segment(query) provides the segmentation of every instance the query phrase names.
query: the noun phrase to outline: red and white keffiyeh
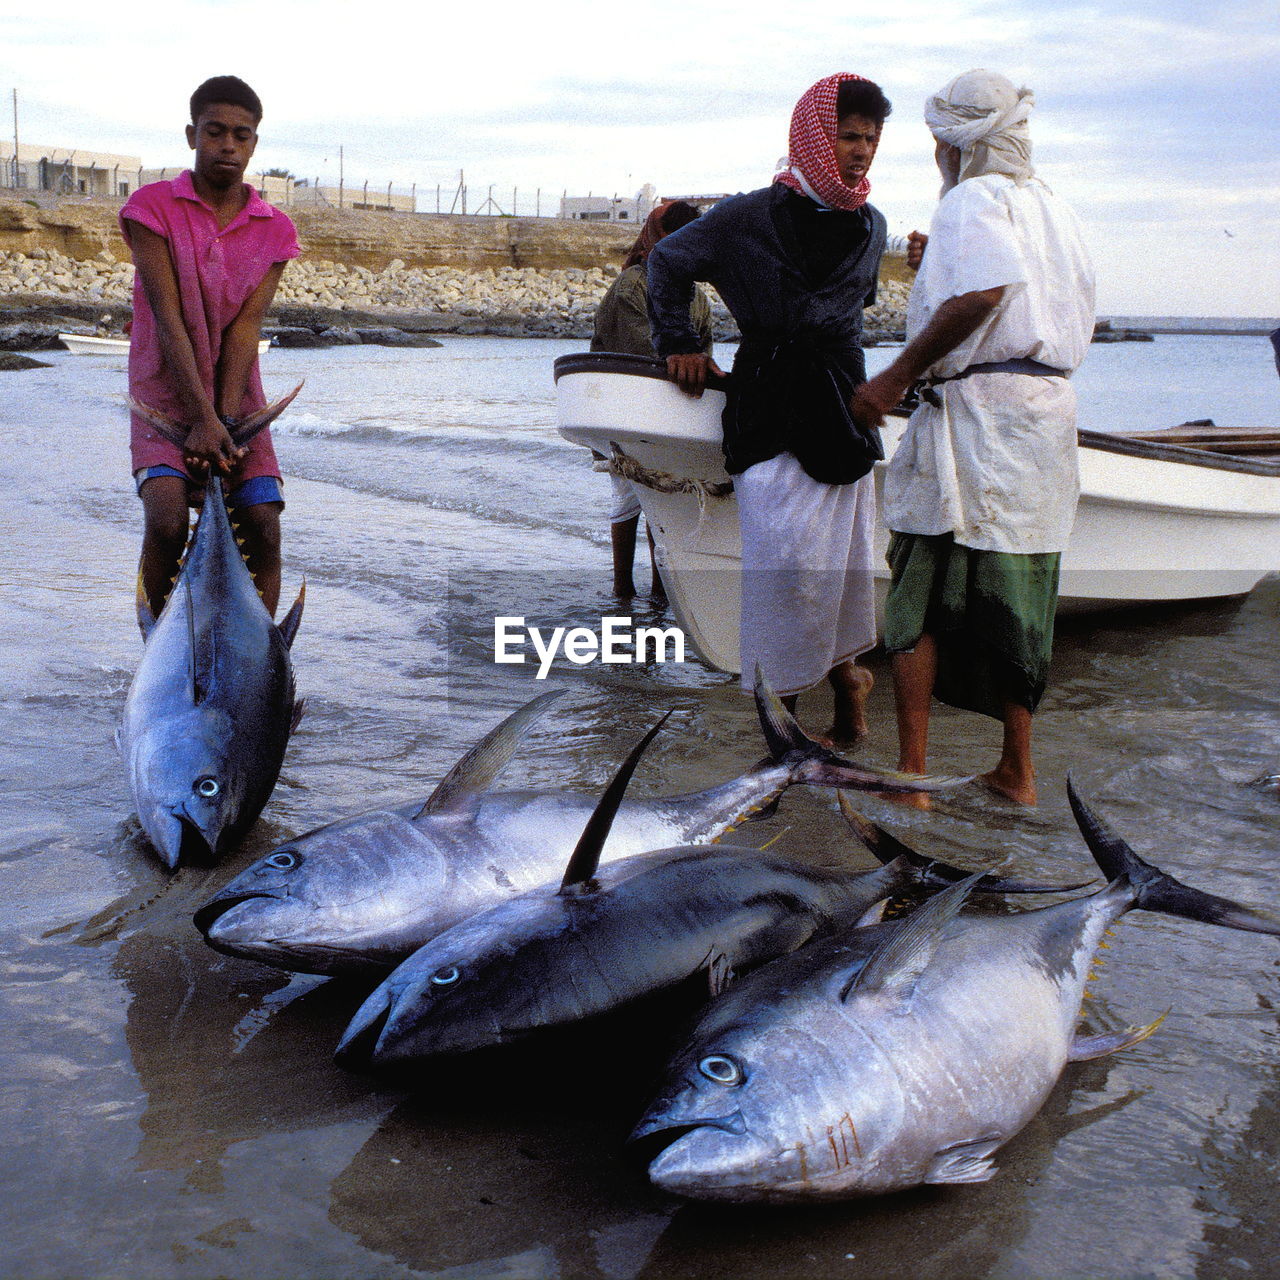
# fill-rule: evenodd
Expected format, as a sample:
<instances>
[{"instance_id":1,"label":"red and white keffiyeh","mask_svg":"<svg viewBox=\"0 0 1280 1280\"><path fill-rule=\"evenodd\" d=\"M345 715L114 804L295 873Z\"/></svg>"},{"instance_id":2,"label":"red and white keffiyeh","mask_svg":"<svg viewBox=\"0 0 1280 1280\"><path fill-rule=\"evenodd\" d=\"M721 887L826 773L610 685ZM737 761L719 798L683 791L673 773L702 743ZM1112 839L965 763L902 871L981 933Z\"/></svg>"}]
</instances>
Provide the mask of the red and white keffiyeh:
<instances>
[{"instance_id":1,"label":"red and white keffiyeh","mask_svg":"<svg viewBox=\"0 0 1280 1280\"><path fill-rule=\"evenodd\" d=\"M773 180L788 186L827 207L849 211L857 209L866 202L870 191L870 180L864 175L855 187L848 186L840 176L833 145L838 125L837 102L839 86L846 81L866 81L865 77L850 73L837 73L819 81L809 88L796 104L791 117L788 154L781 162Z\"/></svg>"}]
</instances>

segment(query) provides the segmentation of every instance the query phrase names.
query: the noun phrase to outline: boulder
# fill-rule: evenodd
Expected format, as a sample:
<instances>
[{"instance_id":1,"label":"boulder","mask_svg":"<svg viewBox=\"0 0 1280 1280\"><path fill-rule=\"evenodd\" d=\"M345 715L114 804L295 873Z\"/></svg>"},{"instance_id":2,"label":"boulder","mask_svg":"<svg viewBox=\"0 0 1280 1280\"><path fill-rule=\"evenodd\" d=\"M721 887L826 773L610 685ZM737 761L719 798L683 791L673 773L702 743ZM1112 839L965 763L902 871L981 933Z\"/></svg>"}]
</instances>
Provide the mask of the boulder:
<instances>
[{"instance_id":1,"label":"boulder","mask_svg":"<svg viewBox=\"0 0 1280 1280\"><path fill-rule=\"evenodd\" d=\"M439 341L423 333L414 333L391 327L378 327L376 328L360 328L355 331L362 343L403 348L434 348L442 345Z\"/></svg>"},{"instance_id":2,"label":"boulder","mask_svg":"<svg viewBox=\"0 0 1280 1280\"><path fill-rule=\"evenodd\" d=\"M53 367L48 363L9 351L0 351L0 371L20 371L38 368L46 368Z\"/></svg>"}]
</instances>

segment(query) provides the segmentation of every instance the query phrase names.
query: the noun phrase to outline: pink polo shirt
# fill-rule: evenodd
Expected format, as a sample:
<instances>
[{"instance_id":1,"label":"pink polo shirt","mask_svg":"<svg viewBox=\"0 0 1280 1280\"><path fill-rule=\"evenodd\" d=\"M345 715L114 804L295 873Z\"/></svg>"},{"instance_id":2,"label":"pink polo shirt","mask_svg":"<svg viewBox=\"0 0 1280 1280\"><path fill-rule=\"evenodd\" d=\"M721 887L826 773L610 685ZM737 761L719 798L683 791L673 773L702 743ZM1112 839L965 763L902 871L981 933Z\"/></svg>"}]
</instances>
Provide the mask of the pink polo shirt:
<instances>
[{"instance_id":1,"label":"pink polo shirt","mask_svg":"<svg viewBox=\"0 0 1280 1280\"><path fill-rule=\"evenodd\" d=\"M300 251L293 223L285 213L267 204L251 187L246 207L221 231L214 212L196 193L189 170L175 178L143 186L133 193L119 214L122 233L129 242L131 221L139 223L167 240L177 277L184 320L204 389L212 396L223 334L274 264L299 256ZM163 361L156 323L139 276L134 281L128 388L133 398L182 422L183 408ZM163 463L185 472L181 451L135 414L131 419L131 451L133 471ZM268 429L255 436L232 476L233 485L263 475L280 476ZM266 404L256 356L238 417Z\"/></svg>"}]
</instances>

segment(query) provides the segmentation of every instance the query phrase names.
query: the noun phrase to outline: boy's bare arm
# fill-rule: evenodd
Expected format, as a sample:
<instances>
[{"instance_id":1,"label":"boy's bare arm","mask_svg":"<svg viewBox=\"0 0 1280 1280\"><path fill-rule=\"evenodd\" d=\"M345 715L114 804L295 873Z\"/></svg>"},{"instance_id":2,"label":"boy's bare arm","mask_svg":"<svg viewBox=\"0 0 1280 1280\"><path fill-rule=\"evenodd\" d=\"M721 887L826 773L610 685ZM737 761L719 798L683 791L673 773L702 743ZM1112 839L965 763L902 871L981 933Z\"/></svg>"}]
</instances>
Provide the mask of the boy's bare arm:
<instances>
[{"instance_id":1,"label":"boy's bare arm","mask_svg":"<svg viewBox=\"0 0 1280 1280\"><path fill-rule=\"evenodd\" d=\"M251 369L256 358L262 323L274 297L286 263L280 262L272 266L231 323L224 330L216 379L218 412L224 417L239 417Z\"/></svg>"},{"instance_id":2,"label":"boy's bare arm","mask_svg":"<svg viewBox=\"0 0 1280 1280\"><path fill-rule=\"evenodd\" d=\"M189 469L199 471L211 464L226 474L242 453L233 443L201 381L192 345L184 323L178 282L167 242L163 237L139 223L130 222L129 241L135 265L157 325L157 333L166 367L183 408L184 424L188 427L183 456Z\"/></svg>"}]
</instances>

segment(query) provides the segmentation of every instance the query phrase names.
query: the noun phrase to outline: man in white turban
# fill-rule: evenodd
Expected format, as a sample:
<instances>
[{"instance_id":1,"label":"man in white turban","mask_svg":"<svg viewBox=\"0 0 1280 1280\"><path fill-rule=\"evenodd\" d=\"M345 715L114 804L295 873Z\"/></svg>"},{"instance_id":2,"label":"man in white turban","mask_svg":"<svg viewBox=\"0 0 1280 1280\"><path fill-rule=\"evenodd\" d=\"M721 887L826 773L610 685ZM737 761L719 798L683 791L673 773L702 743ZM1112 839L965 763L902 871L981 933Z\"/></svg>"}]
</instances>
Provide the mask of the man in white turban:
<instances>
[{"instance_id":1,"label":"man in white turban","mask_svg":"<svg viewBox=\"0 0 1280 1280\"><path fill-rule=\"evenodd\" d=\"M889 554L893 583L886 606L885 645L892 656L902 769L924 773L931 697L993 716L1004 724L1000 763L983 778L999 792L1023 804L1036 804L1030 720L1045 689L1057 596L1059 559L1073 524L1078 488L1074 391L1067 380L1087 352L1094 324L1092 270L1074 214L1034 174L1027 122L1035 97L998 74L980 69L956 78L926 103L925 119L934 137L943 189L908 308L908 343L894 363L854 392L852 412L860 422L874 423L899 403L913 383L923 379L923 395L886 475L884 517L892 533Z\"/></svg>"}]
</instances>

